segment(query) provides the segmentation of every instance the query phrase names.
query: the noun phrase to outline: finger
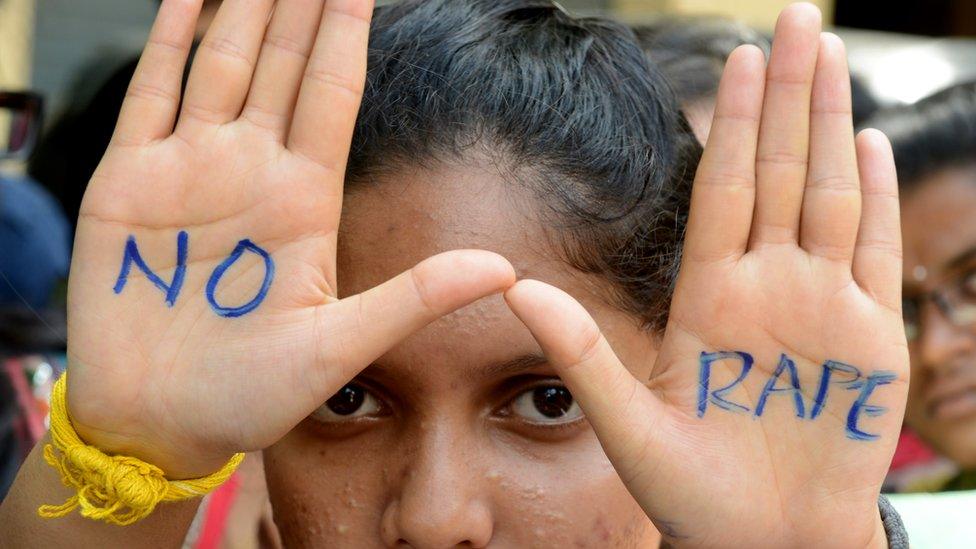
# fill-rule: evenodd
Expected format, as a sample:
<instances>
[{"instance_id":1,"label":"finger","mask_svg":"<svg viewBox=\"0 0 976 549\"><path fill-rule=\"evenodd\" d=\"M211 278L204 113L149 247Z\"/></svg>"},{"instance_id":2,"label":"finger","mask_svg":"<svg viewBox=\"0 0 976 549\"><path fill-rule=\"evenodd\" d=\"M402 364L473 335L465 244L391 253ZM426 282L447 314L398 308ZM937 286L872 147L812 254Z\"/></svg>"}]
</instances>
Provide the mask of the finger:
<instances>
[{"instance_id":1,"label":"finger","mask_svg":"<svg viewBox=\"0 0 976 549\"><path fill-rule=\"evenodd\" d=\"M667 416L663 404L622 365L593 319L577 301L563 291L544 283L532 280L520 280L504 294L510 308L528 328L542 348L549 362L556 370L582 408L608 455L625 479L631 467L637 466L641 455L659 455L653 445L657 439L653 434L664 432L660 422Z\"/></svg>"},{"instance_id":2,"label":"finger","mask_svg":"<svg viewBox=\"0 0 976 549\"><path fill-rule=\"evenodd\" d=\"M197 50L188 82L180 118L180 126L201 122L208 124L224 124L238 118L249 89L268 19L274 0L225 0Z\"/></svg>"},{"instance_id":3,"label":"finger","mask_svg":"<svg viewBox=\"0 0 976 549\"><path fill-rule=\"evenodd\" d=\"M249 95L241 117L259 126L271 130L284 142L302 79L315 38L322 15L324 0L279 0L276 7L263 44Z\"/></svg>"},{"instance_id":4,"label":"finger","mask_svg":"<svg viewBox=\"0 0 976 549\"><path fill-rule=\"evenodd\" d=\"M718 92L715 111L708 140L696 175L684 248L684 257L694 261L720 259L744 254L749 240L755 196L755 160L763 96L765 61L763 52L755 46L742 46L733 51L728 59Z\"/></svg>"},{"instance_id":5,"label":"finger","mask_svg":"<svg viewBox=\"0 0 976 549\"><path fill-rule=\"evenodd\" d=\"M316 343L323 357L319 362L328 366L326 386L333 387L338 375L341 382L352 377L407 336L433 321L483 297L501 292L515 282L515 271L506 259L494 253L477 250L461 250L441 254L427 259L408 271L368 291L319 308L316 317L317 332Z\"/></svg>"},{"instance_id":6,"label":"finger","mask_svg":"<svg viewBox=\"0 0 976 549\"><path fill-rule=\"evenodd\" d=\"M180 102L182 80L186 62L193 40L195 24L200 12L202 0L165 0L161 5L146 46L127 91L112 141L134 144L141 144L169 136L173 130Z\"/></svg>"},{"instance_id":7,"label":"finger","mask_svg":"<svg viewBox=\"0 0 976 549\"><path fill-rule=\"evenodd\" d=\"M861 198L853 129L850 76L843 41L834 34L822 33L811 104L810 163L802 208L800 245L812 254L846 262L852 261L860 218Z\"/></svg>"},{"instance_id":8,"label":"finger","mask_svg":"<svg viewBox=\"0 0 976 549\"><path fill-rule=\"evenodd\" d=\"M863 205L853 264L853 276L858 285L880 303L895 310L900 310L902 279L902 248L897 178L892 149L887 137L878 130L861 131L856 140L858 165Z\"/></svg>"},{"instance_id":9,"label":"finger","mask_svg":"<svg viewBox=\"0 0 976 549\"><path fill-rule=\"evenodd\" d=\"M777 23L768 69L757 157L757 195L751 245L797 243L799 219L807 169L809 139L811 90L817 59L821 21L820 11L810 3L792 4L782 12Z\"/></svg>"},{"instance_id":10,"label":"finger","mask_svg":"<svg viewBox=\"0 0 976 549\"><path fill-rule=\"evenodd\" d=\"M302 82L288 145L290 150L309 159L336 174L343 174L365 81L369 30L373 0L327 0L315 45Z\"/></svg>"}]
</instances>

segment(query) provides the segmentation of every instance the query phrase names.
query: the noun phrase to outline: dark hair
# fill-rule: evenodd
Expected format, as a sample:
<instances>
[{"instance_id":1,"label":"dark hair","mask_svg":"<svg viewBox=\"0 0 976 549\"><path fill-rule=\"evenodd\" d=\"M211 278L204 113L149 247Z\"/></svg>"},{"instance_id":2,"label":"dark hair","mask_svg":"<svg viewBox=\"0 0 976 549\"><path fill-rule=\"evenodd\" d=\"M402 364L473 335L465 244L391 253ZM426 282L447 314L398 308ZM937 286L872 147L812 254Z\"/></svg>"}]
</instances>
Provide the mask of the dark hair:
<instances>
[{"instance_id":1,"label":"dark hair","mask_svg":"<svg viewBox=\"0 0 976 549\"><path fill-rule=\"evenodd\" d=\"M505 176L529 187L538 197L544 224L551 225L555 247L573 267L608 279L616 303L650 327L663 328L678 263L694 170L701 151L666 83L646 59L630 29L601 18L572 18L550 2L527 0L410 0L376 10L371 31L368 78L349 163L347 183L352 189L400 166L443 161L471 161L487 157Z\"/></svg>"},{"instance_id":2,"label":"dark hair","mask_svg":"<svg viewBox=\"0 0 976 549\"><path fill-rule=\"evenodd\" d=\"M757 46L768 56L770 52L770 39L745 24L722 17L674 17L661 18L650 24L635 27L634 31L645 53L660 66L681 101L688 102L714 97L727 59L734 49L742 45L749 44Z\"/></svg>"},{"instance_id":3,"label":"dark hair","mask_svg":"<svg viewBox=\"0 0 976 549\"><path fill-rule=\"evenodd\" d=\"M880 111L863 125L876 128L884 132L892 142L900 186L907 190L922 180L946 168L976 163L976 81L956 85L909 105L900 106Z\"/></svg>"}]
</instances>

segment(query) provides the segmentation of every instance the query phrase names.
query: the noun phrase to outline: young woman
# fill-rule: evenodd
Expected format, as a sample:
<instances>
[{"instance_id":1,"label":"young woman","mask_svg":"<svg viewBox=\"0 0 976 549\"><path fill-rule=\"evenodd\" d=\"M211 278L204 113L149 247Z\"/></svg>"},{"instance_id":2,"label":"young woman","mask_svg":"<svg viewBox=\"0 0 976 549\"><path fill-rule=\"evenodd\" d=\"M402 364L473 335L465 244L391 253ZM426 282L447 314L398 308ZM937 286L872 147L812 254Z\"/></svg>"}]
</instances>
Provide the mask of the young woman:
<instances>
[{"instance_id":1,"label":"young woman","mask_svg":"<svg viewBox=\"0 0 976 549\"><path fill-rule=\"evenodd\" d=\"M900 246L895 174L888 143L877 131L854 136L843 44L820 30L820 14L809 4L792 5L781 16L768 68L760 51L744 46L730 55L708 144L688 193L700 150L676 106L629 31L605 20L573 19L549 3L523 0L414 0L376 11L363 0L226 0L200 48L183 98L178 90L199 0L165 0L130 91L112 145L90 186L79 225L70 284L68 411L75 430L88 445L157 465L170 480L203 477L221 468L235 452L265 449L269 491L283 539L288 546L649 547L663 539L674 546L885 546L889 540L877 496L900 426L907 386L907 351L900 314ZM34 512L69 495L37 450L25 467L0 517L14 539L94 545L179 543L194 503L162 504L143 521L121 529L73 516L43 522Z\"/></svg>"},{"instance_id":2,"label":"young woman","mask_svg":"<svg viewBox=\"0 0 976 549\"><path fill-rule=\"evenodd\" d=\"M903 234L905 243L904 280L904 312L912 363L912 381L906 413L907 424L937 450L960 466L963 472L946 484L945 489L976 489L976 316L976 223L972 214L976 209L976 82L957 85L911 105L880 112L869 122L884 130L892 139L902 195Z\"/></svg>"}]
</instances>

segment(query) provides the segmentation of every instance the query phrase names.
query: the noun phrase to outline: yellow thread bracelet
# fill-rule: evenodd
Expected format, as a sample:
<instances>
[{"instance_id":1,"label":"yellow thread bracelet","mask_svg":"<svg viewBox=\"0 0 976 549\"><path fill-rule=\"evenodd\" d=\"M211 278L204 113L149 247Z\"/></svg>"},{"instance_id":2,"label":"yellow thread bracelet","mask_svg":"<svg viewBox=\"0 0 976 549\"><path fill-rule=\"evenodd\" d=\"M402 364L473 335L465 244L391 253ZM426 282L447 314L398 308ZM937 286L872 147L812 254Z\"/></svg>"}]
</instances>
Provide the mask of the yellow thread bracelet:
<instances>
[{"instance_id":1,"label":"yellow thread bracelet","mask_svg":"<svg viewBox=\"0 0 976 549\"><path fill-rule=\"evenodd\" d=\"M64 485L75 490L76 494L60 505L43 505L37 510L40 516L46 518L64 517L79 506L81 516L122 526L132 524L150 515L159 502L172 502L203 496L218 487L228 479L244 458L244 454L236 454L220 470L206 477L195 479L172 481L166 479L162 470L153 465L132 457L107 455L99 449L84 443L74 430L68 417L66 402L66 373L55 384L52 391L50 416L52 443L44 447L44 459L59 472Z\"/></svg>"}]
</instances>

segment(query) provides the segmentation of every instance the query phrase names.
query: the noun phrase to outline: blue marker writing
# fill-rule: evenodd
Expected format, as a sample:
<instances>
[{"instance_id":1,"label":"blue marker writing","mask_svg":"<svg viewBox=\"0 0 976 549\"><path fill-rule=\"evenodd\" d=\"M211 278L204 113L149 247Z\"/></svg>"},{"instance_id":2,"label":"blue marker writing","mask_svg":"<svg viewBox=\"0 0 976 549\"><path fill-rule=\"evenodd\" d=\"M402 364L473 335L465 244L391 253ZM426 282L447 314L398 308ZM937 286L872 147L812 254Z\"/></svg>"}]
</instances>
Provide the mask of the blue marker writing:
<instances>
[{"instance_id":1,"label":"blue marker writing","mask_svg":"<svg viewBox=\"0 0 976 549\"><path fill-rule=\"evenodd\" d=\"M773 374L767 382L761 393L756 406L755 415L758 417L762 415L769 395L775 392L792 392L796 411L796 416L800 418L805 418L805 409L798 374L795 363L786 354L782 354L778 365ZM787 370L789 371L791 387L777 388L775 386L781 375Z\"/></svg>"},{"instance_id":2,"label":"blue marker writing","mask_svg":"<svg viewBox=\"0 0 976 549\"><path fill-rule=\"evenodd\" d=\"M243 239L236 246L228 258L216 267L206 285L206 295L212 309L219 315L225 317L238 317L255 310L266 297L274 276L274 263L269 254L248 239ZM254 298L247 303L238 307L225 307L216 302L215 293L220 280L227 270L243 255L246 250L258 255L263 258L265 265L265 276L261 286Z\"/></svg>"},{"instance_id":3,"label":"blue marker writing","mask_svg":"<svg viewBox=\"0 0 976 549\"><path fill-rule=\"evenodd\" d=\"M115 294L120 294L126 285L129 273L133 264L158 288L165 292L165 301L169 307L173 306L178 296L185 278L188 247L188 234L184 231L180 231L177 236L177 256L176 266L171 283L167 284L156 274L150 269L141 256L134 236L130 235L126 241L121 269L114 288Z\"/></svg>"},{"instance_id":4,"label":"blue marker writing","mask_svg":"<svg viewBox=\"0 0 976 549\"><path fill-rule=\"evenodd\" d=\"M749 412L749 408L740 404L729 401L725 397L734 387L742 382L748 374L753 364L753 357L747 353L734 351L730 352L700 353L700 372L697 416L703 417L709 402L723 409L731 411ZM709 392L711 366L713 362L728 359L739 359L742 363L742 368L740 374L734 381L722 388Z\"/></svg>"},{"instance_id":5,"label":"blue marker writing","mask_svg":"<svg viewBox=\"0 0 976 549\"><path fill-rule=\"evenodd\" d=\"M892 371L876 371L867 376L859 394L848 414L846 429L847 437L854 440L878 440L879 435L864 432L858 428L858 419L862 413L871 417L879 416L887 411L886 407L866 404L866 402L876 387L892 383L898 377Z\"/></svg>"},{"instance_id":6,"label":"blue marker writing","mask_svg":"<svg viewBox=\"0 0 976 549\"><path fill-rule=\"evenodd\" d=\"M859 369L851 365L836 361L830 360L826 360L822 366L822 371L818 388L810 415L810 419L816 419L821 413L825 405L829 385L831 378L834 373L844 374L848 377L835 383L846 386L847 389L855 390L861 387L862 383L862 374Z\"/></svg>"}]
</instances>

